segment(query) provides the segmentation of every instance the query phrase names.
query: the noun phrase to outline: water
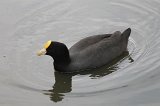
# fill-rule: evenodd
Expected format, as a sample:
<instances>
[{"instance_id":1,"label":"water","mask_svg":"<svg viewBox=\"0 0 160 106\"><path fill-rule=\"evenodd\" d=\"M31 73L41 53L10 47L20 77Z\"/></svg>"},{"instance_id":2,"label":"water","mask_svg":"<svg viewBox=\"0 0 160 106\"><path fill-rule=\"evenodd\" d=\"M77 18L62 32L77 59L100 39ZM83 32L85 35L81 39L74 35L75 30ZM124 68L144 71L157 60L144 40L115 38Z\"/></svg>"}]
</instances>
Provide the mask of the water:
<instances>
[{"instance_id":1,"label":"water","mask_svg":"<svg viewBox=\"0 0 160 106\"><path fill-rule=\"evenodd\" d=\"M160 94L160 74L159 70L160 66L160 46L159 48L160 40L160 5L160 0L89 0L44 0L46 1L38 0L11 0L13 1L6 0L4 1L0 1L0 21L1 43L0 62L1 66L0 75L0 105L5 106L26 106L30 105L39 106L50 106L54 105L59 106L100 106L104 105L115 106L159 106L160 104L159 100ZM37 57L35 53L42 47L43 43L50 39L53 40L63 42L69 47L82 38L92 35L106 33L111 33L117 30L122 31L131 26L132 32L128 47L129 55L123 58L121 58L107 66L87 73L69 74L63 74L55 72L52 63L52 59L46 56L42 57Z\"/></svg>"}]
</instances>

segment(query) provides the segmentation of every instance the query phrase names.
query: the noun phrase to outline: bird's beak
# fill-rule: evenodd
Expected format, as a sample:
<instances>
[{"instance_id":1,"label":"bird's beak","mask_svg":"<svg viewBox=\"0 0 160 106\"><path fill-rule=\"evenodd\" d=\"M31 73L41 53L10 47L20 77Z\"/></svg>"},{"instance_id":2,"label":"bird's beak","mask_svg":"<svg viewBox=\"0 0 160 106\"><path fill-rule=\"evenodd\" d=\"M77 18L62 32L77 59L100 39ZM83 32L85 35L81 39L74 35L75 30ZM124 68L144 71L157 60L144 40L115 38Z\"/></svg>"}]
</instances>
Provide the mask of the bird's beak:
<instances>
[{"instance_id":1,"label":"bird's beak","mask_svg":"<svg viewBox=\"0 0 160 106\"><path fill-rule=\"evenodd\" d=\"M45 48L44 48L39 51L37 53L38 56L45 55L47 52Z\"/></svg>"}]
</instances>

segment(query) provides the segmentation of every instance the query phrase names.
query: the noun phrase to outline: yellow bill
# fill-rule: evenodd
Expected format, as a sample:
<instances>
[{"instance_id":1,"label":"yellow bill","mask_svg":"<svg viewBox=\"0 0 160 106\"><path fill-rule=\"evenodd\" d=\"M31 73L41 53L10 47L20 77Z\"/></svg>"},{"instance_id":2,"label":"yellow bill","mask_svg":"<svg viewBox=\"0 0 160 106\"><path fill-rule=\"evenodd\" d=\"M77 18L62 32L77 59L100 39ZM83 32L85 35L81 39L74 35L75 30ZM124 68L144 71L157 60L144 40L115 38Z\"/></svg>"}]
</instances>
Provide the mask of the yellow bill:
<instances>
[{"instance_id":1,"label":"yellow bill","mask_svg":"<svg viewBox=\"0 0 160 106\"><path fill-rule=\"evenodd\" d=\"M47 41L44 45L44 48L37 52L38 57L39 56L44 55L48 52L47 51L46 49L50 46L52 41L51 40Z\"/></svg>"}]
</instances>

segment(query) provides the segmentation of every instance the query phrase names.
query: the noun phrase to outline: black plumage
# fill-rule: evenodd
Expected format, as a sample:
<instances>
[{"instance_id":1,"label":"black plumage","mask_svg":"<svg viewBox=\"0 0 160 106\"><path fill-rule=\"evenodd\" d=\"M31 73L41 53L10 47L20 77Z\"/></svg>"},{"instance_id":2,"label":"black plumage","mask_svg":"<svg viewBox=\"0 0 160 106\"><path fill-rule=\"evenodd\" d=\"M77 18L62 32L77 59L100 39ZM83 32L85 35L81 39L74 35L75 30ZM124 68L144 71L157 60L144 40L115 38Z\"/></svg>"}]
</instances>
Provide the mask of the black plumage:
<instances>
[{"instance_id":1,"label":"black plumage","mask_svg":"<svg viewBox=\"0 0 160 106\"><path fill-rule=\"evenodd\" d=\"M46 50L46 55L50 55L54 60L54 66L55 70L63 72L74 72L88 69L92 69L103 66L104 65L108 63L112 60L119 56L124 52L127 51L128 39L130 35L131 31L131 29L129 28L122 33L119 31L117 31L112 34L108 34L96 35L85 38L81 40L75 44L69 49L67 48L65 44L58 42L52 41L50 45Z\"/></svg>"}]
</instances>

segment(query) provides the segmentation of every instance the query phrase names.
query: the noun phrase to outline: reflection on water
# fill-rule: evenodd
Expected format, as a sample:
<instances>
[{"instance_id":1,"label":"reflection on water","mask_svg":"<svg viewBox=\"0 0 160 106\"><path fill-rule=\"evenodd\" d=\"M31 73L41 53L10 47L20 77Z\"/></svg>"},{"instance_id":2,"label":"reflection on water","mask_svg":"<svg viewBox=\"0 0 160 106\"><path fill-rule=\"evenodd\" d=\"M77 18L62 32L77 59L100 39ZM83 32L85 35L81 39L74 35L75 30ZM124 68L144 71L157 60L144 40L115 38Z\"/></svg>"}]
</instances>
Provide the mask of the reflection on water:
<instances>
[{"instance_id":1,"label":"reflection on water","mask_svg":"<svg viewBox=\"0 0 160 106\"><path fill-rule=\"evenodd\" d=\"M120 56L115 59L108 64L104 66L97 69L91 70L86 70L82 72L72 73L63 73L55 71L54 73L55 77L55 84L53 85L53 89L49 90L43 90L48 92L43 94L48 95L50 96L50 100L54 102L59 102L63 100L65 96L65 94L71 92L72 90L72 77L78 74L81 75L83 75L90 74L89 78L94 79L99 78L107 75L117 70L118 68L119 70L118 63L119 62L124 60L122 59L129 58L127 59L131 61L131 62L135 61L129 56L129 52L127 52L129 51L125 52Z\"/></svg>"},{"instance_id":2,"label":"reflection on water","mask_svg":"<svg viewBox=\"0 0 160 106\"><path fill-rule=\"evenodd\" d=\"M50 99L55 102L63 101L61 100L64 98L65 94L63 93L67 93L72 91L72 75L70 74L65 74L58 72L56 72L54 73L55 77L55 83L53 87L53 89L47 91L49 92L44 94L49 95L50 95Z\"/></svg>"},{"instance_id":3,"label":"reflection on water","mask_svg":"<svg viewBox=\"0 0 160 106\"><path fill-rule=\"evenodd\" d=\"M159 96L160 98L160 70L160 10L160 0L0 0L0 21L1 43L0 62L1 66L0 73L0 105L15 106L29 106L27 105L40 106L86 106L160 106ZM42 44L48 40L53 40L65 43L69 47L70 47L79 40L88 36L106 33L112 33L117 30L122 31L128 27L132 27L132 33L129 39L128 47L129 55L115 62L109 66L105 66L96 70L91 70L86 72L76 73L76 75L68 75L59 73L55 73L55 78L51 58L45 57L40 58L35 55L36 51L41 48Z\"/></svg>"}]
</instances>

